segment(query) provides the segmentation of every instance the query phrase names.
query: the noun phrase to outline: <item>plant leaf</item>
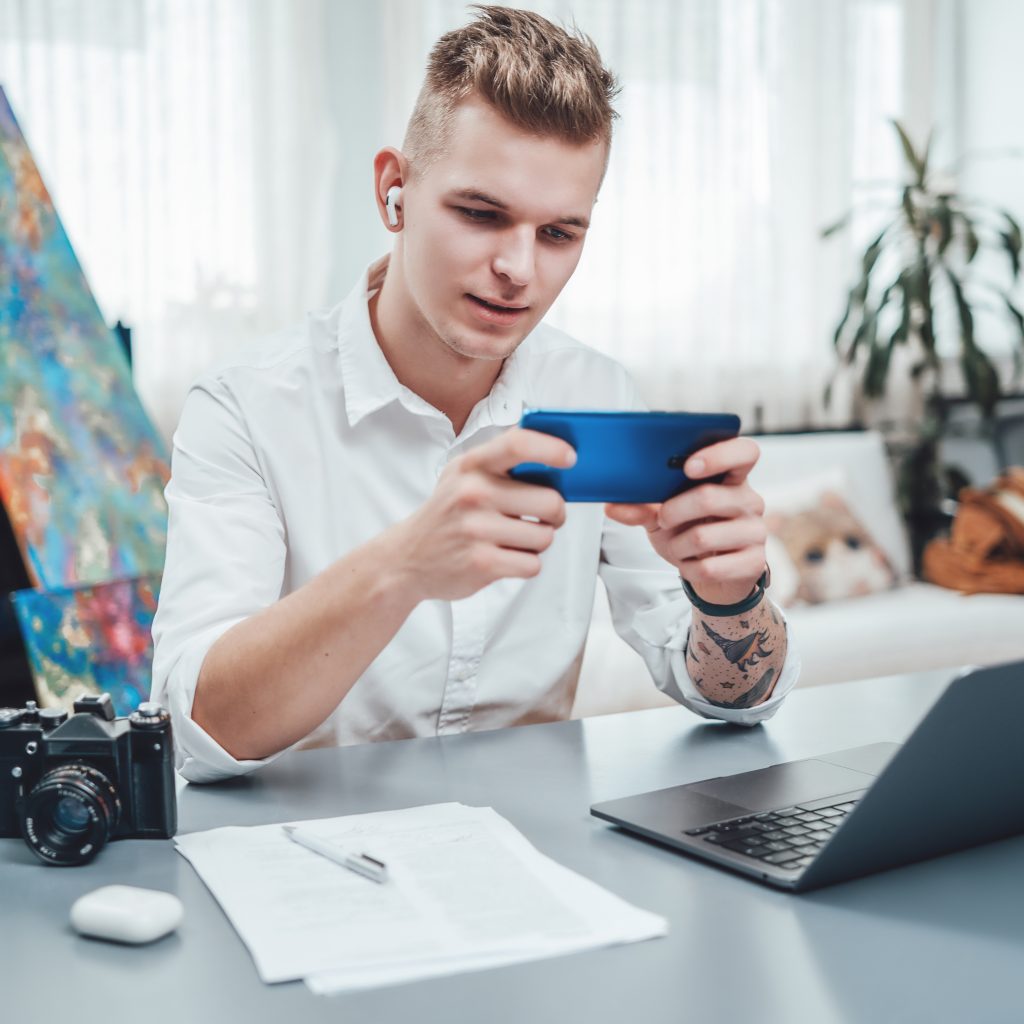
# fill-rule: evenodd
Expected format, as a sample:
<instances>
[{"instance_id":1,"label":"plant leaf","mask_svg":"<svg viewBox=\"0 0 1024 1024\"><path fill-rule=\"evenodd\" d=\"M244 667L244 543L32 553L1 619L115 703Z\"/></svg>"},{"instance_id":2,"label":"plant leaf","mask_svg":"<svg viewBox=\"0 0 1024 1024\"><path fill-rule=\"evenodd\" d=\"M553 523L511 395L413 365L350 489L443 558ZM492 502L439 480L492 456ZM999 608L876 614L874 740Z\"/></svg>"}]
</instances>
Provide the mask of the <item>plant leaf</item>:
<instances>
[{"instance_id":1,"label":"plant leaf","mask_svg":"<svg viewBox=\"0 0 1024 1024\"><path fill-rule=\"evenodd\" d=\"M873 310L865 308L865 315L854 336L845 357L846 363L853 363L860 346L866 342L869 350L874 346L877 335L877 326L879 307Z\"/></svg>"},{"instance_id":2,"label":"plant leaf","mask_svg":"<svg viewBox=\"0 0 1024 1024\"><path fill-rule=\"evenodd\" d=\"M868 246L865 251L862 258L862 272L866 282L869 277L874 267L882 250L882 242L891 225L887 225Z\"/></svg>"},{"instance_id":3,"label":"plant leaf","mask_svg":"<svg viewBox=\"0 0 1024 1024\"><path fill-rule=\"evenodd\" d=\"M1000 397L1000 386L997 372L986 354L975 345L963 349L961 353L961 363L969 396L978 404L986 418L991 418Z\"/></svg>"},{"instance_id":4,"label":"plant leaf","mask_svg":"<svg viewBox=\"0 0 1024 1024\"><path fill-rule=\"evenodd\" d=\"M861 279L850 291L844 313L834 332L833 339L834 347L839 349L843 333L852 315L858 310L863 311L867 301L870 289L870 276L883 250L883 241L888 231L894 226L895 222L889 222L869 244L861 258ZM856 336L851 348L855 348L859 338ZM863 319L858 328L858 333L863 326ZM887 300L887 293L883 298L881 304ZM848 353L847 358L852 354Z\"/></svg>"},{"instance_id":5,"label":"plant leaf","mask_svg":"<svg viewBox=\"0 0 1024 1024\"><path fill-rule=\"evenodd\" d=\"M973 313L965 298L962 285L958 278L949 268L945 266L945 271L953 292L959 318L961 331L961 345L966 348L975 348Z\"/></svg>"},{"instance_id":6,"label":"plant leaf","mask_svg":"<svg viewBox=\"0 0 1024 1024\"><path fill-rule=\"evenodd\" d=\"M890 350L898 344L902 344L906 342L910 334L912 300L907 281L909 273L905 270L901 272L894 284L900 291L902 295L902 309L900 322L890 337Z\"/></svg>"},{"instance_id":7,"label":"plant leaf","mask_svg":"<svg viewBox=\"0 0 1024 1024\"><path fill-rule=\"evenodd\" d=\"M836 221L821 230L821 238L825 239L829 238L846 227L849 223L851 215L851 211L847 211Z\"/></svg>"},{"instance_id":8,"label":"plant leaf","mask_svg":"<svg viewBox=\"0 0 1024 1024\"><path fill-rule=\"evenodd\" d=\"M1013 350L1012 356L1013 360L1013 386L1016 387L1019 382L1019 378L1024 370L1024 315L1014 303L1008 293L1004 293L1003 297L1008 311L1016 326L1019 336Z\"/></svg>"},{"instance_id":9,"label":"plant leaf","mask_svg":"<svg viewBox=\"0 0 1024 1024\"><path fill-rule=\"evenodd\" d=\"M1011 232L1000 232L1000 238L1009 257L1011 265L1012 278L1016 280L1020 273L1021 264L1020 260L1021 252L1021 248L1019 238L1016 240Z\"/></svg>"},{"instance_id":10,"label":"plant leaf","mask_svg":"<svg viewBox=\"0 0 1024 1024\"><path fill-rule=\"evenodd\" d=\"M911 196L912 190L912 186L905 186L902 192L901 202L908 223L913 230L917 230L917 217Z\"/></svg>"},{"instance_id":11,"label":"plant leaf","mask_svg":"<svg viewBox=\"0 0 1024 1024\"><path fill-rule=\"evenodd\" d=\"M893 338L886 344L878 344L875 338L869 352L863 380L865 395L877 398L884 394L887 375L894 346Z\"/></svg>"},{"instance_id":12,"label":"plant leaf","mask_svg":"<svg viewBox=\"0 0 1024 1024\"><path fill-rule=\"evenodd\" d=\"M938 229L938 238L937 251L941 255L945 252L953 238L953 226L952 213L945 197L939 197L934 212L934 222Z\"/></svg>"},{"instance_id":13,"label":"plant leaf","mask_svg":"<svg viewBox=\"0 0 1024 1024\"><path fill-rule=\"evenodd\" d=\"M874 339L877 335L878 318L882 311L889 303L894 291L899 285L904 273L900 277L886 286L879 297L871 303L868 302L868 291L869 279L865 276L851 292L846 312L835 332L833 342L838 351L841 347L842 335L851 315L851 309L858 308L861 316L858 326L846 351L840 353L840 358L848 364L854 362L858 349L867 338L869 346L874 344Z\"/></svg>"},{"instance_id":14,"label":"plant leaf","mask_svg":"<svg viewBox=\"0 0 1024 1024\"><path fill-rule=\"evenodd\" d=\"M977 346L974 336L974 323L971 308L965 297L962 284L955 274L945 266L946 276L951 286L957 307L961 331L961 342L960 361L969 397L979 406L986 418L991 418L1000 396L1000 385L997 371L985 353Z\"/></svg>"},{"instance_id":15,"label":"plant leaf","mask_svg":"<svg viewBox=\"0 0 1024 1024\"><path fill-rule=\"evenodd\" d=\"M926 171L927 154L922 158L915 150L906 131L898 120L892 118L891 122L897 131L906 161L914 172L916 185L923 188Z\"/></svg>"},{"instance_id":16,"label":"plant leaf","mask_svg":"<svg viewBox=\"0 0 1024 1024\"><path fill-rule=\"evenodd\" d=\"M1000 212L1006 221L1008 226L1010 238L1013 245L1019 253L1021 248L1022 240L1022 234L1020 225L1014 217L1007 210L1001 210Z\"/></svg>"},{"instance_id":17,"label":"plant leaf","mask_svg":"<svg viewBox=\"0 0 1024 1024\"><path fill-rule=\"evenodd\" d=\"M907 273L906 284L910 291L910 297L920 308L923 318L920 329L920 339L928 355L928 362L934 365L936 361L931 286L928 261L923 245L919 245L918 258Z\"/></svg>"},{"instance_id":18,"label":"plant leaf","mask_svg":"<svg viewBox=\"0 0 1024 1024\"><path fill-rule=\"evenodd\" d=\"M844 329L855 309L862 309L867 293L867 281L863 278L857 285L850 289L844 313L834 332L833 341L835 349L839 348Z\"/></svg>"},{"instance_id":19,"label":"plant leaf","mask_svg":"<svg viewBox=\"0 0 1024 1024\"><path fill-rule=\"evenodd\" d=\"M968 264L972 262L979 249L979 239L973 222L969 216L961 211L956 211L954 217L960 221L963 231L963 240L965 252L965 260Z\"/></svg>"},{"instance_id":20,"label":"plant leaf","mask_svg":"<svg viewBox=\"0 0 1024 1024\"><path fill-rule=\"evenodd\" d=\"M1021 311L1014 303L1009 293L1003 293L1003 298L1007 309L1017 328L1020 338L1019 343L1024 345L1024 315Z\"/></svg>"}]
</instances>

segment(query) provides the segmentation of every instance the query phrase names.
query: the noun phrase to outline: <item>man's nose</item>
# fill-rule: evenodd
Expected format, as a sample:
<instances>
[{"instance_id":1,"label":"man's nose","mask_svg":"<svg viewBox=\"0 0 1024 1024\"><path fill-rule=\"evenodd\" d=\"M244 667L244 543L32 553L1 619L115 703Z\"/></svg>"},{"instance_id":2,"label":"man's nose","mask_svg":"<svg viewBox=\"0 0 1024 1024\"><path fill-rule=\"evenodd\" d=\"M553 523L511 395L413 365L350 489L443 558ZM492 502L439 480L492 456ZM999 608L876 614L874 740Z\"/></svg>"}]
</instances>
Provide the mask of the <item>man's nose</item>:
<instances>
[{"instance_id":1,"label":"man's nose","mask_svg":"<svg viewBox=\"0 0 1024 1024\"><path fill-rule=\"evenodd\" d=\"M493 260L493 268L496 274L506 279L516 287L524 287L530 283L534 275L534 247L535 241L532 229L525 228L502 233L499 248Z\"/></svg>"}]
</instances>

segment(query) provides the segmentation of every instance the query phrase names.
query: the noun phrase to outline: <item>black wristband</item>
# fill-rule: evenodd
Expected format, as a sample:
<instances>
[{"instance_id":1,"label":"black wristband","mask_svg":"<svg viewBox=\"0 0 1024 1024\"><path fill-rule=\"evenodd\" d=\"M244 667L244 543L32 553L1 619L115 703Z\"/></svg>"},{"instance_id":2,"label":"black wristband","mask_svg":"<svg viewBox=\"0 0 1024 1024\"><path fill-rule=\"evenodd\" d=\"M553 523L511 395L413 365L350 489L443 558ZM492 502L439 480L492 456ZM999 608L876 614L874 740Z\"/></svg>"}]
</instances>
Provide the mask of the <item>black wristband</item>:
<instances>
[{"instance_id":1,"label":"black wristband","mask_svg":"<svg viewBox=\"0 0 1024 1024\"><path fill-rule=\"evenodd\" d=\"M757 581L751 594L740 601L729 605L716 604L706 601L698 595L688 581L680 577L685 592L692 605L706 615L714 617L724 617L737 615L750 610L761 601L771 581L770 568L766 565L765 570Z\"/></svg>"}]
</instances>

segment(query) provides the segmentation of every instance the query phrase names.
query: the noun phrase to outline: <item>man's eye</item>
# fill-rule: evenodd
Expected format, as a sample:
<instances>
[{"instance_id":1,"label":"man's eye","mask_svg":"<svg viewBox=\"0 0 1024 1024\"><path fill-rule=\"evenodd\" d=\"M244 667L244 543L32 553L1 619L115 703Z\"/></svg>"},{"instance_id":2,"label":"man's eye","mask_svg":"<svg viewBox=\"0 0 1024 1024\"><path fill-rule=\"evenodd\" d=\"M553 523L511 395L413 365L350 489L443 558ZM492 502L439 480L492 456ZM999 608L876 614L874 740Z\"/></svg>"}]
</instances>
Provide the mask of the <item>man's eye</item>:
<instances>
[{"instance_id":1,"label":"man's eye","mask_svg":"<svg viewBox=\"0 0 1024 1024\"><path fill-rule=\"evenodd\" d=\"M543 230L552 241L559 242L564 242L571 241L574 236L557 228L550 227Z\"/></svg>"},{"instance_id":2,"label":"man's eye","mask_svg":"<svg viewBox=\"0 0 1024 1024\"><path fill-rule=\"evenodd\" d=\"M456 207L459 213L469 220L473 221L482 222L495 219L495 212L488 210L482 210L474 208Z\"/></svg>"}]
</instances>

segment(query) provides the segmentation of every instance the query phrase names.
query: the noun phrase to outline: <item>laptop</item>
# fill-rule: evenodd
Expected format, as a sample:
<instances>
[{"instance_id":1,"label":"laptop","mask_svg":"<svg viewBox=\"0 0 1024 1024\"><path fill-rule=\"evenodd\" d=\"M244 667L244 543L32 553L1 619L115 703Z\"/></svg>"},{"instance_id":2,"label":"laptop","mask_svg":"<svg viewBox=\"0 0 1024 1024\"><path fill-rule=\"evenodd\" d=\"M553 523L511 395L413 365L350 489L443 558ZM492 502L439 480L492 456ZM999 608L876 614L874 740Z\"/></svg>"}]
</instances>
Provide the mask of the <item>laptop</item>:
<instances>
[{"instance_id":1,"label":"laptop","mask_svg":"<svg viewBox=\"0 0 1024 1024\"><path fill-rule=\"evenodd\" d=\"M784 890L802 892L1022 833L1024 824L1024 660L985 668L964 670L948 686L904 744L877 743L774 766L595 804L590 813L626 830Z\"/></svg>"}]
</instances>

